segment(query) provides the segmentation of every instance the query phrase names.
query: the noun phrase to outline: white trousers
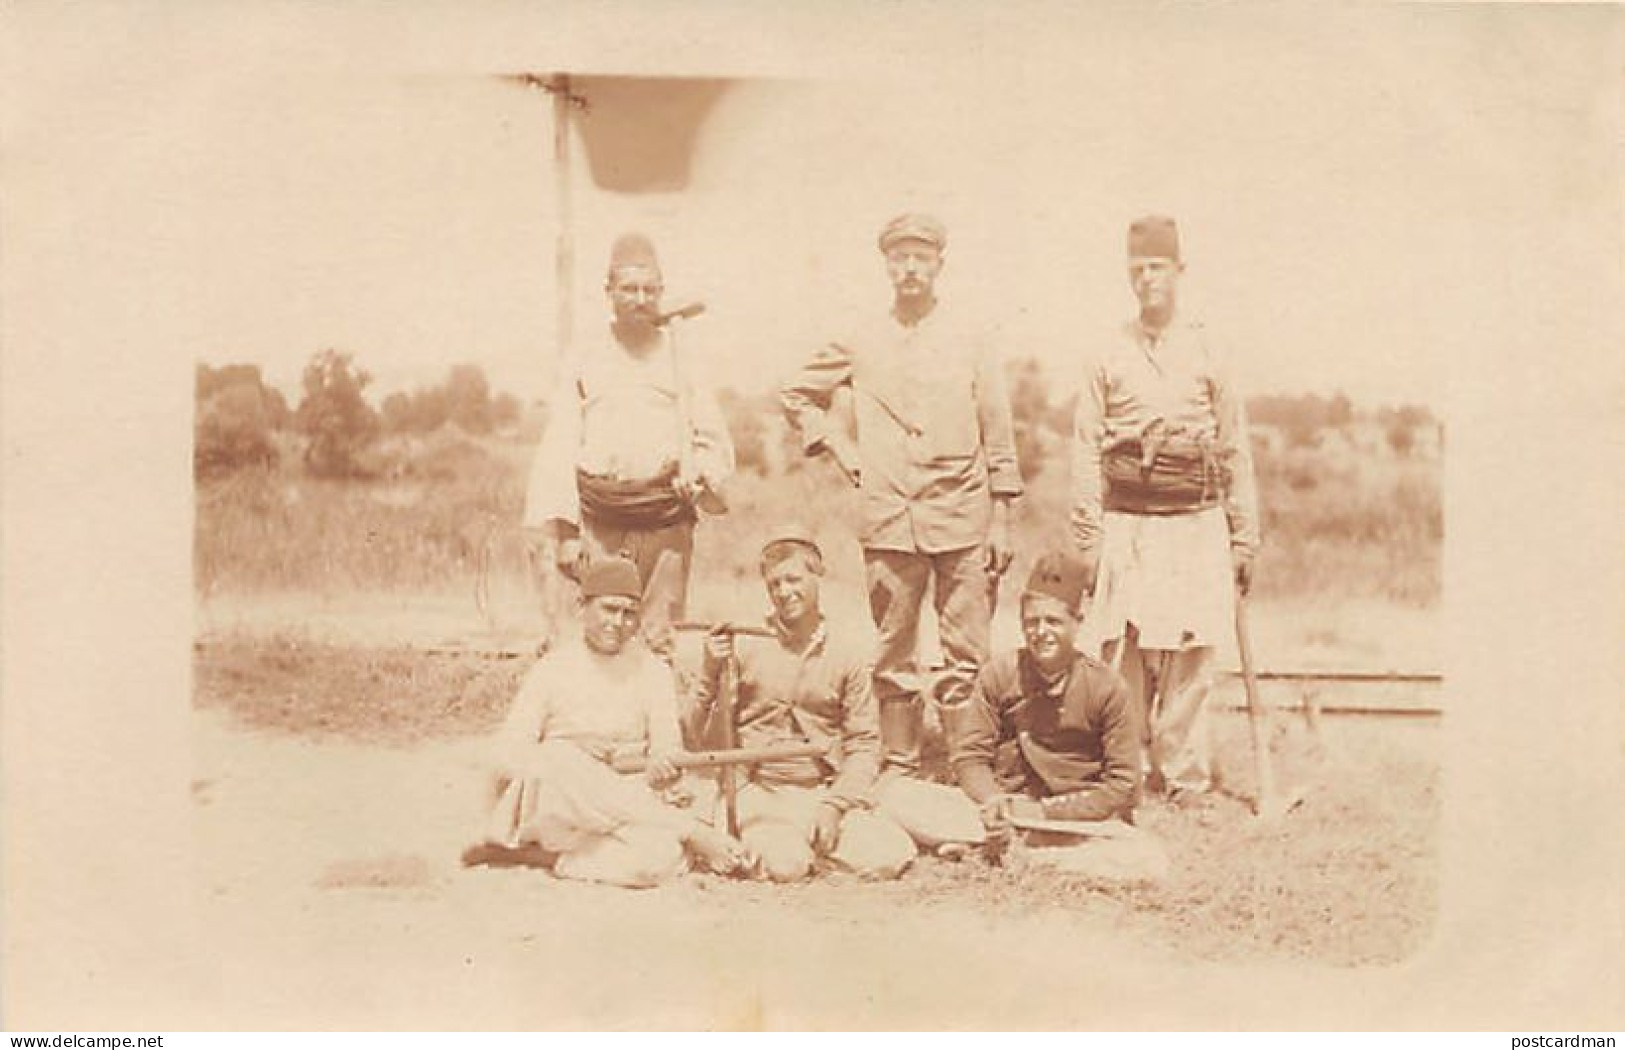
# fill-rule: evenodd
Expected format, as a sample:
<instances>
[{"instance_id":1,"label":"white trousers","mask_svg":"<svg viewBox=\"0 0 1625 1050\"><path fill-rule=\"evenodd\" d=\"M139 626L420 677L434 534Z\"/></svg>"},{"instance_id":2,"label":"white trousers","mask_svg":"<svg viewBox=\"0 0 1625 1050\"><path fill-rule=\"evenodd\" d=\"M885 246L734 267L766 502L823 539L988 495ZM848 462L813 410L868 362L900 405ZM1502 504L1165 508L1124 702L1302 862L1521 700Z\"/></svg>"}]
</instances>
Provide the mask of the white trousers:
<instances>
[{"instance_id":1,"label":"white trousers","mask_svg":"<svg viewBox=\"0 0 1625 1050\"><path fill-rule=\"evenodd\" d=\"M1206 705L1214 680L1215 650L1210 645L1171 650L1142 648L1137 631L1131 627L1124 638L1105 643L1102 656L1106 663L1117 668L1129 684L1143 751L1145 771L1153 787L1160 780L1165 790L1208 791L1213 786L1206 714Z\"/></svg>"},{"instance_id":2,"label":"white trousers","mask_svg":"<svg viewBox=\"0 0 1625 1050\"><path fill-rule=\"evenodd\" d=\"M811 876L815 858L809 839L827 790L822 787L770 786L749 782L740 787L737 800L741 841L758 860L761 876L776 882L795 882ZM828 858L837 866L870 879L896 879L915 858L916 848L908 834L888 817L872 811L853 809L843 815L836 844Z\"/></svg>"},{"instance_id":3,"label":"white trousers","mask_svg":"<svg viewBox=\"0 0 1625 1050\"><path fill-rule=\"evenodd\" d=\"M656 885L686 870L683 837L689 818L661 801L645 784L640 774L620 774L568 741L543 741L498 777L483 841L514 849L534 844L559 856L553 870L560 877L639 888Z\"/></svg>"}]
</instances>

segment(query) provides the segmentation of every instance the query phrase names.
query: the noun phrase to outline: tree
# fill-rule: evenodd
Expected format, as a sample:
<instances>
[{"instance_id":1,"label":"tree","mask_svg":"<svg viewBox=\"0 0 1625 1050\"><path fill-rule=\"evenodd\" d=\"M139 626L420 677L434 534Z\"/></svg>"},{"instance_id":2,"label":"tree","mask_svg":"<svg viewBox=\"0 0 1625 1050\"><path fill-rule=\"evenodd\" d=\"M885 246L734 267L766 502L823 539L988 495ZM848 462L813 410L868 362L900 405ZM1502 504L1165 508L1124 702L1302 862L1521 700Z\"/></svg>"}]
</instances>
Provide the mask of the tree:
<instances>
[{"instance_id":1,"label":"tree","mask_svg":"<svg viewBox=\"0 0 1625 1050\"><path fill-rule=\"evenodd\" d=\"M267 468L276 465L277 453L272 437L271 413L261 392L251 385L237 384L222 389L198 406L194 430L194 477L198 480L207 480L224 476L247 467Z\"/></svg>"},{"instance_id":2,"label":"tree","mask_svg":"<svg viewBox=\"0 0 1625 1050\"><path fill-rule=\"evenodd\" d=\"M362 473L356 457L377 435L379 424L377 414L361 394L372 377L353 366L352 355L328 348L316 354L304 370L302 382L304 395L295 416L297 427L310 438L305 457L306 470L318 477L355 477Z\"/></svg>"},{"instance_id":3,"label":"tree","mask_svg":"<svg viewBox=\"0 0 1625 1050\"><path fill-rule=\"evenodd\" d=\"M249 364L233 364L217 367L200 362L196 368L195 401L200 407L221 391L236 387L250 387L258 393L270 427L278 429L287 426L291 414L284 396L280 391L264 382L260 366Z\"/></svg>"},{"instance_id":4,"label":"tree","mask_svg":"<svg viewBox=\"0 0 1625 1050\"><path fill-rule=\"evenodd\" d=\"M441 383L406 393L392 393L382 404L382 426L391 433L405 432L428 433L437 430L449 421L472 434L487 435L495 426L518 422L521 406L516 398L506 394L493 399L489 383L482 368L477 364L466 363L454 366Z\"/></svg>"},{"instance_id":5,"label":"tree","mask_svg":"<svg viewBox=\"0 0 1625 1050\"><path fill-rule=\"evenodd\" d=\"M1384 428L1388 443L1396 455L1403 457L1410 456L1416 447L1418 433L1425 428L1434 428L1437 424L1430 410L1425 406L1404 404L1397 406L1385 406L1377 411L1377 420Z\"/></svg>"},{"instance_id":6,"label":"tree","mask_svg":"<svg viewBox=\"0 0 1625 1050\"><path fill-rule=\"evenodd\" d=\"M413 398L408 394L397 392L387 396L381 404L381 427L391 434L411 429L413 414Z\"/></svg>"},{"instance_id":7,"label":"tree","mask_svg":"<svg viewBox=\"0 0 1625 1050\"><path fill-rule=\"evenodd\" d=\"M1397 419L1388 425L1386 432L1386 439L1391 448L1396 455L1402 457L1408 457L1414 449L1416 439L1414 429Z\"/></svg>"},{"instance_id":8,"label":"tree","mask_svg":"<svg viewBox=\"0 0 1625 1050\"><path fill-rule=\"evenodd\" d=\"M194 477L199 480L221 477L246 467L268 467L274 465L278 456L272 432L285 425L290 415L283 394L264 383L258 366L241 363L217 368L199 362L195 382Z\"/></svg>"},{"instance_id":9,"label":"tree","mask_svg":"<svg viewBox=\"0 0 1625 1050\"><path fill-rule=\"evenodd\" d=\"M493 426L501 428L516 426L521 422L523 407L519 398L511 393L502 393L493 399L491 409L491 419Z\"/></svg>"},{"instance_id":10,"label":"tree","mask_svg":"<svg viewBox=\"0 0 1625 1050\"><path fill-rule=\"evenodd\" d=\"M492 428L492 410L489 385L483 370L476 364L458 364L450 370L444 385L448 419L472 434L487 434Z\"/></svg>"}]
</instances>

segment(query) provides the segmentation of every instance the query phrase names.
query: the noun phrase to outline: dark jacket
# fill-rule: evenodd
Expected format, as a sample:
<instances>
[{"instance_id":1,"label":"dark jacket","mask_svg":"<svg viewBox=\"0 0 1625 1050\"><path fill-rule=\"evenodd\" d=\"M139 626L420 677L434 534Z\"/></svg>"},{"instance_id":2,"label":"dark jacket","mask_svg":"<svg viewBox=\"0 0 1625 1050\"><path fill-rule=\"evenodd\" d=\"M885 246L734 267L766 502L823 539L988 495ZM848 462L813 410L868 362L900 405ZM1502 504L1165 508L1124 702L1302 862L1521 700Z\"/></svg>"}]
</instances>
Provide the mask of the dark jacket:
<instances>
[{"instance_id":1,"label":"dark jacket","mask_svg":"<svg viewBox=\"0 0 1625 1050\"><path fill-rule=\"evenodd\" d=\"M1136 801L1141 778L1140 744L1129 688L1119 674L1080 652L1061 681L1047 684L1026 649L996 655L981 670L967 704L944 714L951 763L962 788L978 803L999 792L1023 794L1042 801L1047 818L1069 820L1095 820L1128 815Z\"/></svg>"}]
</instances>

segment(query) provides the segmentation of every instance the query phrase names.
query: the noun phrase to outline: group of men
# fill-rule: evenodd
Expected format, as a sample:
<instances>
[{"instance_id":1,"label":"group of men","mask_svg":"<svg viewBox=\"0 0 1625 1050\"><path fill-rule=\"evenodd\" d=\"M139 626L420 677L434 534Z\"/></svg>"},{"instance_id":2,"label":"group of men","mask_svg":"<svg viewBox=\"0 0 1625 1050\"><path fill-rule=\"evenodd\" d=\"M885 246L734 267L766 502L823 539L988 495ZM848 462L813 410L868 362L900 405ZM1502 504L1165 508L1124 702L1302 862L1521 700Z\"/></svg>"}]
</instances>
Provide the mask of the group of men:
<instances>
[{"instance_id":1,"label":"group of men","mask_svg":"<svg viewBox=\"0 0 1625 1050\"><path fill-rule=\"evenodd\" d=\"M783 407L809 455L827 455L859 493L858 529L876 638L825 617L820 592L826 554L810 531L791 524L763 536L758 565L772 611L761 628L719 625L705 637L698 673L682 689L671 665L675 627L683 617L699 511L720 512L734 454L717 402L681 354L653 244L634 233L613 245L605 290L614 315L605 338L566 370L527 493L526 522L581 591L581 637L558 641L531 667L499 738L486 829L465 862L539 861L563 876L634 886L655 885L690 866L781 881L805 878L824 865L876 878L897 877L921 850L957 857L977 848L996 858L1016 843L1035 861L1136 878L1159 866L1160 854L1132 821L1142 794L1178 801L1213 790L1204 719L1216 645L1229 628L1236 594L1250 588L1259 525L1242 402L1204 328L1176 311L1183 264L1175 222L1156 215L1128 227L1128 274L1139 314L1079 354L1091 362L1079 398L1071 447L1071 547L1037 556L1020 598L1021 646L991 652L991 622L1000 579L1013 561L1012 505L1023 493L1002 359L988 331L937 298L948 235L934 217L908 213L886 224L877 239L893 289L892 301L819 350L782 388ZM935 705L954 785L925 780L920 759L926 705ZM925 669L918 658L920 610L931 591L945 664ZM730 752L705 756L720 711ZM726 824L715 779L695 769L725 765ZM1079 644L1085 604L1099 659Z\"/></svg>"}]
</instances>

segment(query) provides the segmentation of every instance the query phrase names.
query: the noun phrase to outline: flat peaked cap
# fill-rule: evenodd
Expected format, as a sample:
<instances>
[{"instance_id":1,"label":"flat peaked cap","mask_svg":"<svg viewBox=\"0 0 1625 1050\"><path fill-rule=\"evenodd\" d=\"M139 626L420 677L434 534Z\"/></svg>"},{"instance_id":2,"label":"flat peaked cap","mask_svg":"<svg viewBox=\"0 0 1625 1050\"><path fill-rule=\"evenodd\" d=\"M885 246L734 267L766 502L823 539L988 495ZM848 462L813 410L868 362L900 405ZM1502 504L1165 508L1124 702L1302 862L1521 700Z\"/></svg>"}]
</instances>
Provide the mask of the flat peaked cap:
<instances>
[{"instance_id":1,"label":"flat peaked cap","mask_svg":"<svg viewBox=\"0 0 1625 1050\"><path fill-rule=\"evenodd\" d=\"M1078 612L1087 588L1086 566L1080 559L1066 551L1054 550L1041 555L1032 568L1024 591L1024 595L1040 595L1057 599L1074 612Z\"/></svg>"},{"instance_id":2,"label":"flat peaked cap","mask_svg":"<svg viewBox=\"0 0 1625 1050\"><path fill-rule=\"evenodd\" d=\"M618 237L612 245L609 267L611 272L624 267L642 267L659 271L659 266L654 246L647 236L639 232L629 232Z\"/></svg>"},{"instance_id":3,"label":"flat peaked cap","mask_svg":"<svg viewBox=\"0 0 1625 1050\"><path fill-rule=\"evenodd\" d=\"M1135 220L1128 229L1128 255L1133 256L1169 258L1178 261L1180 257L1178 230L1174 219L1163 215L1147 215Z\"/></svg>"},{"instance_id":4,"label":"flat peaked cap","mask_svg":"<svg viewBox=\"0 0 1625 1050\"><path fill-rule=\"evenodd\" d=\"M642 588L637 569L633 562L623 556L613 556L592 561L581 574L582 598L587 599L612 596L641 599Z\"/></svg>"},{"instance_id":5,"label":"flat peaked cap","mask_svg":"<svg viewBox=\"0 0 1625 1050\"><path fill-rule=\"evenodd\" d=\"M882 252L887 251L894 242L907 239L919 240L932 245L940 251L946 249L946 230L942 223L934 217L923 213L906 213L893 219L884 226L879 234L878 245Z\"/></svg>"},{"instance_id":6,"label":"flat peaked cap","mask_svg":"<svg viewBox=\"0 0 1625 1050\"><path fill-rule=\"evenodd\" d=\"M807 547L822 557L822 552L812 532L803 525L791 523L780 526L773 530L763 544L761 550L764 557L772 550L782 544L792 544Z\"/></svg>"}]
</instances>

